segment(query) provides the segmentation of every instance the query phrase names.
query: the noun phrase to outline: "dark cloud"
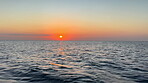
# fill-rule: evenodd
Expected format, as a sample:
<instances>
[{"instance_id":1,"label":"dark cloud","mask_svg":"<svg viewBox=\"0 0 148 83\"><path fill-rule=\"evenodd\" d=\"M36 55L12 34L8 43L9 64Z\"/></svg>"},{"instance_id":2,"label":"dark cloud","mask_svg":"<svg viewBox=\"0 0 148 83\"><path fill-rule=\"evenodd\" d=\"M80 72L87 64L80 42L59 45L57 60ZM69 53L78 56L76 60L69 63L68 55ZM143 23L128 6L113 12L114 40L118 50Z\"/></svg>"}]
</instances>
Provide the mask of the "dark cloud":
<instances>
[{"instance_id":1,"label":"dark cloud","mask_svg":"<svg viewBox=\"0 0 148 83\"><path fill-rule=\"evenodd\" d=\"M0 36L52 36L49 34L0 34Z\"/></svg>"}]
</instances>

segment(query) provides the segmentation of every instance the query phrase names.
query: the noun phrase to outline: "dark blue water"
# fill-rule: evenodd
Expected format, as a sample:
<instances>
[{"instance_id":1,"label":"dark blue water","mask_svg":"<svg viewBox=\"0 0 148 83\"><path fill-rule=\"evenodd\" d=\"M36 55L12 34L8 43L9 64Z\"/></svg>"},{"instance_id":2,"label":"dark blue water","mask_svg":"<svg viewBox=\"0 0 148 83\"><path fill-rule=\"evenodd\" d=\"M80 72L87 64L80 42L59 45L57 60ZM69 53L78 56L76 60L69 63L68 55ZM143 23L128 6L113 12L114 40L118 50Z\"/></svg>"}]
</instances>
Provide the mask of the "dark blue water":
<instances>
[{"instance_id":1,"label":"dark blue water","mask_svg":"<svg viewBox=\"0 0 148 83\"><path fill-rule=\"evenodd\" d=\"M0 83L148 83L148 42L113 42L81 41L63 41L61 42L57 41L0 41Z\"/></svg>"}]
</instances>

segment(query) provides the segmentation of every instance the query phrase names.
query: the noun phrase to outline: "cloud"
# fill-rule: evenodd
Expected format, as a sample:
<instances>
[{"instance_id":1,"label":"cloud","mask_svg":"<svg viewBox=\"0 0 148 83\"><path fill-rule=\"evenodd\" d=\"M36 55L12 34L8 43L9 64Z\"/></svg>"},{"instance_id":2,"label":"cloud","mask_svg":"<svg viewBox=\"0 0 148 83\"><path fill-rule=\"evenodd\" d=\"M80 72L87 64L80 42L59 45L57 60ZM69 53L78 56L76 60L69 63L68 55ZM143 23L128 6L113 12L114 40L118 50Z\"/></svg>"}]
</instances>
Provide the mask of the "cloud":
<instances>
[{"instance_id":1,"label":"cloud","mask_svg":"<svg viewBox=\"0 0 148 83\"><path fill-rule=\"evenodd\" d=\"M48 34L0 34L0 40L50 40L50 36L52 35Z\"/></svg>"},{"instance_id":2,"label":"cloud","mask_svg":"<svg viewBox=\"0 0 148 83\"><path fill-rule=\"evenodd\" d=\"M52 36L49 34L0 34L0 36Z\"/></svg>"}]
</instances>

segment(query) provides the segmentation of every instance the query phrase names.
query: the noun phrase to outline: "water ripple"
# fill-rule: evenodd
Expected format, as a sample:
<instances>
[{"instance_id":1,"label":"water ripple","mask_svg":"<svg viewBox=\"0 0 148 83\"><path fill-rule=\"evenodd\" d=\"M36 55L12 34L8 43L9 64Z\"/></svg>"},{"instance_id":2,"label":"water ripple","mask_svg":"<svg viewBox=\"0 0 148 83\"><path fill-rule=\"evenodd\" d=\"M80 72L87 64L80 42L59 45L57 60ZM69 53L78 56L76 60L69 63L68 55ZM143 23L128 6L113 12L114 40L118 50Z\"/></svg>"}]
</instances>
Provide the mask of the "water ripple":
<instances>
[{"instance_id":1,"label":"water ripple","mask_svg":"<svg viewBox=\"0 0 148 83\"><path fill-rule=\"evenodd\" d=\"M148 42L98 42L76 41L65 41L61 42L57 41L0 41L0 76L0 83L137 83L147 83L148 81L148 65L147 67L148 61L148 55L147 57L148 51Z\"/></svg>"}]
</instances>

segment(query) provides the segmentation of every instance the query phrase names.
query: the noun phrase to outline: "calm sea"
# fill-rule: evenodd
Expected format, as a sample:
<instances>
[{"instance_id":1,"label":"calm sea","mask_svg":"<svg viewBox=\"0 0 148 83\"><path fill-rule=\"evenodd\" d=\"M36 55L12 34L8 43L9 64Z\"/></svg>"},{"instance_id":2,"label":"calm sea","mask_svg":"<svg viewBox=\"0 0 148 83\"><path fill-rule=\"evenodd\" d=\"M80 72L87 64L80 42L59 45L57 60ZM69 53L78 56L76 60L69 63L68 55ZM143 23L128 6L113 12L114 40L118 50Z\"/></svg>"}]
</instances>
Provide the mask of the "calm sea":
<instances>
[{"instance_id":1,"label":"calm sea","mask_svg":"<svg viewBox=\"0 0 148 83\"><path fill-rule=\"evenodd\" d=\"M0 83L148 83L148 42L131 42L133 41L127 42L129 41L123 42L109 42L89 41L0 41Z\"/></svg>"}]
</instances>

